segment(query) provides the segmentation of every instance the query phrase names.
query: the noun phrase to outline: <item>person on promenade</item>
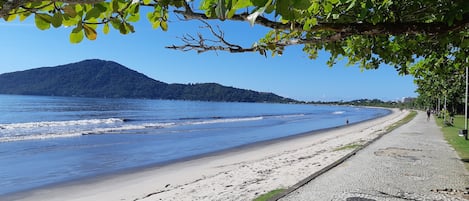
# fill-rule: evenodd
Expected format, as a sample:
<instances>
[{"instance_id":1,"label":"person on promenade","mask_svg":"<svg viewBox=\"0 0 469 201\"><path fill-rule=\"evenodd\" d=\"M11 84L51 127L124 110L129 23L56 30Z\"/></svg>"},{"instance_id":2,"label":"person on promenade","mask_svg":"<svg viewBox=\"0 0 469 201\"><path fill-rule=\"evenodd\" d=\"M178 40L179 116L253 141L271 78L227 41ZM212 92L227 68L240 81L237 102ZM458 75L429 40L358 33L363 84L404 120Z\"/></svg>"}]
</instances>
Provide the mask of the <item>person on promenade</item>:
<instances>
[{"instance_id":1,"label":"person on promenade","mask_svg":"<svg viewBox=\"0 0 469 201\"><path fill-rule=\"evenodd\" d=\"M431 120L430 119L431 112L430 109L427 109L426 114L427 112L427 121Z\"/></svg>"}]
</instances>

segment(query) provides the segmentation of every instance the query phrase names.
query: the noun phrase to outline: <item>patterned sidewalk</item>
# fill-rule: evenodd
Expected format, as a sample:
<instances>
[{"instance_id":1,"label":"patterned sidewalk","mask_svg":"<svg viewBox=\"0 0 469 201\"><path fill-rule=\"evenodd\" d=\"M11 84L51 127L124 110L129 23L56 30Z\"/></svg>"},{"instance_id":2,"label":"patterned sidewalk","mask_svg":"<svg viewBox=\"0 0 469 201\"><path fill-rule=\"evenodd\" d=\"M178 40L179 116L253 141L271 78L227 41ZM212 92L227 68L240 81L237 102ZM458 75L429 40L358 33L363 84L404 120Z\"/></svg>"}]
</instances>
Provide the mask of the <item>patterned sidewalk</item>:
<instances>
[{"instance_id":1,"label":"patterned sidewalk","mask_svg":"<svg viewBox=\"0 0 469 201\"><path fill-rule=\"evenodd\" d=\"M431 121L426 121L426 114L421 112L410 122L387 134L377 141L360 151L354 156L340 165L315 179L281 199L283 201L293 200L297 201L312 200L335 200L358 201L389 200L469 200L468 190L469 184L469 173L456 153L444 139L442 133L432 117Z\"/></svg>"}]
</instances>

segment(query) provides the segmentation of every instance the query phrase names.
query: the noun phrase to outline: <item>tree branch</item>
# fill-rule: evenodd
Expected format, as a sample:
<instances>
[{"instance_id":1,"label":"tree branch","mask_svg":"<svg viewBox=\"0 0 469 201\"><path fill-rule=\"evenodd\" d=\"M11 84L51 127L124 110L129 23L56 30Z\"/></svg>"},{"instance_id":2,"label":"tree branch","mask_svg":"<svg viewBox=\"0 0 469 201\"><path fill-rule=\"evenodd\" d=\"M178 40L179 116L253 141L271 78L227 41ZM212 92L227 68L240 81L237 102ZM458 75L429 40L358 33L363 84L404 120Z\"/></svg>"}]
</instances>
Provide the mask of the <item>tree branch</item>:
<instances>
[{"instance_id":1,"label":"tree branch","mask_svg":"<svg viewBox=\"0 0 469 201\"><path fill-rule=\"evenodd\" d=\"M452 26L442 22L420 23L422 22L386 22L374 24L366 22L352 23L320 22L309 30L310 32L321 31L332 31L340 33L349 33L359 35L377 35L386 34L395 35L412 34L410 35L423 34L436 35L459 30L469 26L469 14L464 14L461 21L455 21ZM262 16L257 16L255 23L259 25L273 29L287 30L304 31L302 28L304 24L296 23L292 25L274 21ZM189 6L185 6L185 10L175 10L174 12L183 16L187 20L192 20L196 19L201 20L205 20L209 19L204 13L194 13ZM239 13L241 14L236 14L228 20L237 21L248 21L249 13Z\"/></svg>"},{"instance_id":2,"label":"tree branch","mask_svg":"<svg viewBox=\"0 0 469 201\"><path fill-rule=\"evenodd\" d=\"M201 22L205 24L205 26L201 28L207 28L215 38L215 40L209 39L204 38L202 34L198 33L197 38L189 34L184 35L181 39L184 45L178 46L174 45L165 47L171 49L185 51L195 50L199 53L203 53L203 52L216 50L223 51L228 51L232 53L254 52L258 51L258 47L244 48L235 44L233 44L227 41L226 40L222 31L217 26L217 31L214 30L212 26L205 21L201 20Z\"/></svg>"},{"instance_id":3,"label":"tree branch","mask_svg":"<svg viewBox=\"0 0 469 201\"><path fill-rule=\"evenodd\" d=\"M216 40L204 38L202 34L198 33L196 38L188 33L179 39L185 44L181 45L176 45L166 46L166 48L171 49L183 51L189 51L194 50L200 53L211 51L227 51L232 53L258 52L265 56L265 52L269 49L266 47L271 46L278 47L279 50L285 47L294 45L311 44L323 43L340 41L347 37L353 34L338 33L331 35L327 37L319 37L303 38L282 40L266 44L255 45L252 47L244 47L229 42L225 39L224 34L218 27L217 31L209 24L203 20L199 20L206 25L201 28L207 28L215 39Z\"/></svg>"},{"instance_id":4,"label":"tree branch","mask_svg":"<svg viewBox=\"0 0 469 201\"><path fill-rule=\"evenodd\" d=\"M1 6L0 11L0 18L4 18L4 17L8 16L11 11L20 7L27 3L36 2L40 2L43 0L8 0L10 1L6 1L3 5L0 5ZM56 2L60 2L72 4L92 4L102 2L106 0L61 0ZM52 1L55 2L57 1Z\"/></svg>"}]
</instances>

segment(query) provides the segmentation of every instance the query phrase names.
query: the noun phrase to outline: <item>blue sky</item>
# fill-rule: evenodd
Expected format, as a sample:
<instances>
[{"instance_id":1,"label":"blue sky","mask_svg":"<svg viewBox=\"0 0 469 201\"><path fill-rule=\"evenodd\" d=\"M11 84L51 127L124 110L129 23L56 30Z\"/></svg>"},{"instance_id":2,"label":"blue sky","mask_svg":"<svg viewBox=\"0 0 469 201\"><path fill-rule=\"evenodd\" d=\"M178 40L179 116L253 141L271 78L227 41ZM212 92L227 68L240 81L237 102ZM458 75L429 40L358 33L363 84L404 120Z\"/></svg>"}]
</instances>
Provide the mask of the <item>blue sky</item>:
<instances>
[{"instance_id":1,"label":"blue sky","mask_svg":"<svg viewBox=\"0 0 469 201\"><path fill-rule=\"evenodd\" d=\"M21 23L17 21L8 23L0 22L1 54L0 73L10 72L45 66L54 66L94 58L115 61L130 68L157 80L169 83L197 83L214 82L229 86L266 92L272 92L282 96L307 101L352 100L362 98L376 98L384 100L395 100L404 97L414 97L418 95L414 92L416 87L411 76L399 76L396 70L392 67L383 65L377 70L368 70L362 71L356 66L345 67L345 62L336 64L333 68L327 67L326 62L328 58L328 52L320 52L318 60L310 60L301 50L301 46L289 47L282 56L270 57L265 58L256 53L235 54L223 52L210 52L199 54L195 52L184 52L166 49L163 47L174 44L180 44L178 37L186 33L204 32L198 27L203 25L199 21L183 22L174 19L169 25L169 31L154 30L144 17L135 25L136 32L129 35L120 35L117 30L113 30L107 35L102 34L101 26L98 30L98 39L94 41L83 40L80 44L69 44L69 35L72 28L61 28L42 31L36 28L31 19ZM267 29L257 26L251 27L248 22L240 23L219 23L228 40L247 46L251 45L266 33Z\"/></svg>"}]
</instances>

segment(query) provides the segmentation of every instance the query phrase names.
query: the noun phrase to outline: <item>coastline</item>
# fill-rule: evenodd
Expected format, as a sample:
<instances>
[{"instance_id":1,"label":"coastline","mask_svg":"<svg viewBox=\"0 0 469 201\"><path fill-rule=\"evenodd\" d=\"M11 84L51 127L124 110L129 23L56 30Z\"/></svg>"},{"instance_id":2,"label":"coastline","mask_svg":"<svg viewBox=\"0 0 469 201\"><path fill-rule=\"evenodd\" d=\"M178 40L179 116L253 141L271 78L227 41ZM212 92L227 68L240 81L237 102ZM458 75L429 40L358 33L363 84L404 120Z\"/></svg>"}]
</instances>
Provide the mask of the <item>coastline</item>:
<instances>
[{"instance_id":1,"label":"coastline","mask_svg":"<svg viewBox=\"0 0 469 201\"><path fill-rule=\"evenodd\" d=\"M377 137L385 128L406 116L407 112L394 109L392 113L381 117L354 124L315 131L284 138L246 145L181 161L166 165L140 168L131 171L100 177L79 182L71 182L62 186L52 186L10 196L13 200L167 200L249 200L268 191L280 188L287 188L352 151L352 149L336 150L342 147L352 144L363 144Z\"/></svg>"}]
</instances>

